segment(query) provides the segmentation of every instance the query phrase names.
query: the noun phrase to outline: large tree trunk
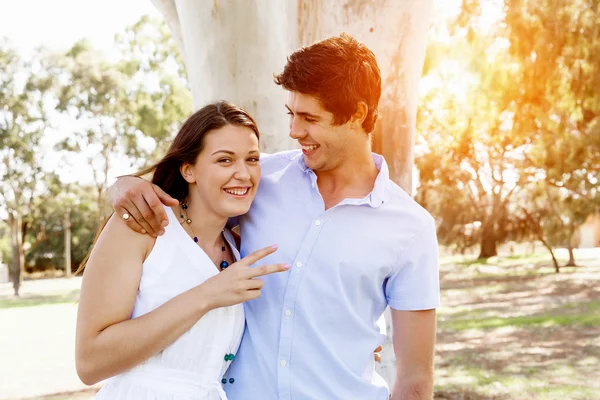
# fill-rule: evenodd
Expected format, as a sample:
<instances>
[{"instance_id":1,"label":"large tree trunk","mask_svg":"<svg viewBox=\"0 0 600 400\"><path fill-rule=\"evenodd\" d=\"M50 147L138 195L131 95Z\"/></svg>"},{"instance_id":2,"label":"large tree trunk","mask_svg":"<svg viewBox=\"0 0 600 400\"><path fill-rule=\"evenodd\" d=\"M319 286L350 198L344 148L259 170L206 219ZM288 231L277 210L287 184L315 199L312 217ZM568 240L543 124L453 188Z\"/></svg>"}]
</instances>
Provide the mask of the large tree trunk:
<instances>
[{"instance_id":1,"label":"large tree trunk","mask_svg":"<svg viewBox=\"0 0 600 400\"><path fill-rule=\"evenodd\" d=\"M245 1L232 0L210 1L178 0L151 0L164 16L184 56L195 107L220 99L229 100L247 109L256 119L262 134L261 145L263 152L273 152L293 148L295 144L288 137L288 122L284 107L284 92L273 83L273 74L282 71L288 55L299 47L346 31L371 48L377 57L382 74L383 90L380 106L380 119L373 136L373 150L384 155L389 165L391 177L408 193L412 193L413 147L419 81L423 65L429 21L433 5L433 0L411 0L374 2L370 0L299 0L295 1L267 0ZM384 347L383 361L377 368L389 384L393 385L395 377L395 366L392 347L389 340ZM391 324L387 313L387 335L391 338Z\"/></svg>"},{"instance_id":2,"label":"large tree trunk","mask_svg":"<svg viewBox=\"0 0 600 400\"><path fill-rule=\"evenodd\" d=\"M14 295L19 297L19 292L22 280L22 276L24 268L24 252L22 238L22 220L21 216L14 212L9 212L9 222L11 234L11 242L12 258L9 270L10 279L13 284Z\"/></svg>"},{"instance_id":3,"label":"large tree trunk","mask_svg":"<svg viewBox=\"0 0 600 400\"><path fill-rule=\"evenodd\" d=\"M410 194L412 190L413 144L416 131L416 111L418 99L418 85L422 71L432 4L432 0L409 0L389 2L334 0L306 0L301 2L299 21L299 35L302 46L329 36L338 35L344 31L349 33L369 47L375 53L382 75L383 90L380 105L381 118L378 122L373 137L373 150L383 155L389 164L391 178Z\"/></svg>"},{"instance_id":4,"label":"large tree trunk","mask_svg":"<svg viewBox=\"0 0 600 400\"><path fill-rule=\"evenodd\" d=\"M382 118L379 122L373 137L373 148L384 155L389 164L392 178L410 194L412 189L413 151L418 86L423 64L432 0L405 0L401 2L383 2L339 0L307 0L287 1L265 0L243 2L232 0L198 2L191 0L151 0L164 16L184 56L195 107L220 99L229 100L245 108L255 117L262 132L261 144L263 151L272 152L293 148L294 144L287 136L289 130L287 118L283 108L284 92L273 83L273 74L282 71L288 55L302 45L346 31L371 48L376 55L381 69L384 86L380 105Z\"/></svg>"},{"instance_id":5,"label":"large tree trunk","mask_svg":"<svg viewBox=\"0 0 600 400\"><path fill-rule=\"evenodd\" d=\"M480 245L480 253L477 259L486 259L497 255L497 240L495 232L494 225L493 221L486 221L483 225L481 236Z\"/></svg>"},{"instance_id":6,"label":"large tree trunk","mask_svg":"<svg viewBox=\"0 0 600 400\"><path fill-rule=\"evenodd\" d=\"M293 148L293 142L288 137L288 120L284 106L285 93L273 82L273 74L282 71L289 53L299 45L295 28L297 24L297 5L292 1L265 0L249 1L228 0L214 1L180 0L152 0L165 17L179 44L184 57L195 109L215 100L227 100L241 106L256 118L261 134L261 149L267 153Z\"/></svg>"}]
</instances>

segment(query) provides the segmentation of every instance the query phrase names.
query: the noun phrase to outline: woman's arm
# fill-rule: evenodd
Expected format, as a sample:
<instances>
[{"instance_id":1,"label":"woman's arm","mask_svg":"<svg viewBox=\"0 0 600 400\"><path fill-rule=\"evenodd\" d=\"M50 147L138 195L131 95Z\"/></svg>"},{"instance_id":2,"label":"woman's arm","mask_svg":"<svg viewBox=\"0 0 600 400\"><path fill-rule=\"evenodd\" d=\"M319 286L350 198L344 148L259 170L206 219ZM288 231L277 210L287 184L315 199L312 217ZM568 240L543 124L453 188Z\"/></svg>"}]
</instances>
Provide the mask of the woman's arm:
<instances>
[{"instance_id":1,"label":"woman's arm","mask_svg":"<svg viewBox=\"0 0 600 400\"><path fill-rule=\"evenodd\" d=\"M171 300L152 312L138 318L130 320L142 271L142 264L154 241L151 237L139 234L129 229L121 219L113 215L95 245L84 273L78 313L76 341L76 358L77 372L84 383L91 384L124 371L142 362L165 348L185 332L208 311L202 297L197 295L197 287Z\"/></svg>"},{"instance_id":2,"label":"woman's arm","mask_svg":"<svg viewBox=\"0 0 600 400\"><path fill-rule=\"evenodd\" d=\"M150 236L139 234L129 228L120 218L113 215L101 234L92 252L84 273L78 313L76 340L76 364L78 375L83 382L89 385L125 371L139 364L165 348L187 331L205 314L212 309L239 303L259 297L263 281L255 278L262 275L284 271L290 267L283 264L266 265L255 268L249 268L253 263L276 251L276 247L266 248L251 254L205 282L175 297L156 309L142 316L130 320L142 272L142 264L154 241Z\"/></svg>"}]
</instances>

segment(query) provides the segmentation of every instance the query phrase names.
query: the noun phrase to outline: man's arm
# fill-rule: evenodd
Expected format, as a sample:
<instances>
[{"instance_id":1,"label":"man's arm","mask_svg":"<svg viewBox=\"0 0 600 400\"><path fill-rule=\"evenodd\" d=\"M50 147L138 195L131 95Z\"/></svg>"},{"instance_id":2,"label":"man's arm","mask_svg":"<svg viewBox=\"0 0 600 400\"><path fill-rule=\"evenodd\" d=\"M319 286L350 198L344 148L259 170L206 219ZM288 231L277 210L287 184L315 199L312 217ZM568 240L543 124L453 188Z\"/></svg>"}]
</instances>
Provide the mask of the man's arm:
<instances>
[{"instance_id":1,"label":"man's arm","mask_svg":"<svg viewBox=\"0 0 600 400\"><path fill-rule=\"evenodd\" d=\"M108 188L108 193L111 205L115 211L116 215L123 219L130 228L139 233L143 234L147 233L154 237L164 234L164 228L168 223L168 218L161 203L163 203L168 206L176 206L179 202L167 194L159 187L141 178L132 176L122 176L113 185Z\"/></svg>"},{"instance_id":2,"label":"man's arm","mask_svg":"<svg viewBox=\"0 0 600 400\"><path fill-rule=\"evenodd\" d=\"M393 333L392 338L396 360L396 380L392 392L391 400L429 400L433 398L433 375L434 353L436 330L436 309L419 311L400 311L391 309Z\"/></svg>"}]
</instances>

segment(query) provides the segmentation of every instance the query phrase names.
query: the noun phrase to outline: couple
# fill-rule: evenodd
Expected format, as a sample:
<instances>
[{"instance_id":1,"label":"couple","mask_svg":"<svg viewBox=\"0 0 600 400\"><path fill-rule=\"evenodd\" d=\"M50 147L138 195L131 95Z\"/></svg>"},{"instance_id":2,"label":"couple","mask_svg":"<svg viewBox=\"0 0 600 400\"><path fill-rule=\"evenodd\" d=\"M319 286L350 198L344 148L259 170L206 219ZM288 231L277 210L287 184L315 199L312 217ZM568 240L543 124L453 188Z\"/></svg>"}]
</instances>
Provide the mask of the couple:
<instances>
[{"instance_id":1,"label":"couple","mask_svg":"<svg viewBox=\"0 0 600 400\"><path fill-rule=\"evenodd\" d=\"M115 210L91 252L83 280L77 327L77 370L83 381L90 384L111 377L97 396L102 399L287 400L388 399L390 391L374 370L373 349L385 341L376 324L388 304L392 308L393 340L397 371L391 399L428 399L432 398L435 309L439 304L437 245L433 218L390 180L384 159L370 151L370 136L377 118L382 79L373 52L346 34L317 42L292 54L276 82L288 92L285 107L290 117L290 136L298 141L303 150L259 155L259 132L252 118L242 109L225 102L205 106L185 122L166 155L159 163L139 175L153 172L152 185L137 177L123 177L110 189ZM241 250L226 225L240 224Z\"/></svg>"}]
</instances>

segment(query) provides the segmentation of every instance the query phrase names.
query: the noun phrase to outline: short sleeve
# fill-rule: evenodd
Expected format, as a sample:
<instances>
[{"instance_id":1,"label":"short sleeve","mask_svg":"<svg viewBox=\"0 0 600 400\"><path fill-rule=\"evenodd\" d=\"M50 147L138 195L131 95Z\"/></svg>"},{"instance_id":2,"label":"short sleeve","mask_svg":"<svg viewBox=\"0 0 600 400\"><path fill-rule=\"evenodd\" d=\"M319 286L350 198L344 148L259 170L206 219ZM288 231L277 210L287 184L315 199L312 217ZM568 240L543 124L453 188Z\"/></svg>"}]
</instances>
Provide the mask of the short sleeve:
<instances>
[{"instance_id":1,"label":"short sleeve","mask_svg":"<svg viewBox=\"0 0 600 400\"><path fill-rule=\"evenodd\" d=\"M415 235L405 251L397 268L387 280L385 288L386 299L390 307L397 310L410 311L433 309L439 307L440 302L439 295L439 253L434 220L430 216L427 223L420 232Z\"/></svg>"}]
</instances>

